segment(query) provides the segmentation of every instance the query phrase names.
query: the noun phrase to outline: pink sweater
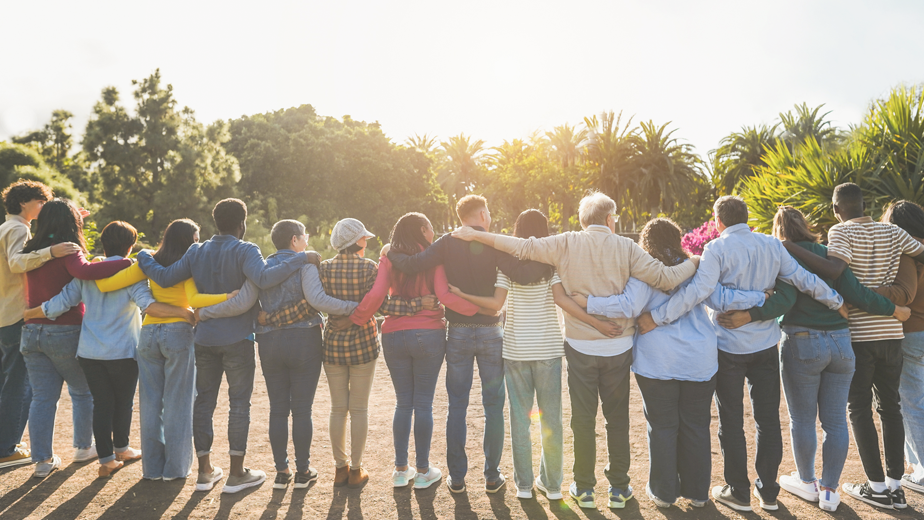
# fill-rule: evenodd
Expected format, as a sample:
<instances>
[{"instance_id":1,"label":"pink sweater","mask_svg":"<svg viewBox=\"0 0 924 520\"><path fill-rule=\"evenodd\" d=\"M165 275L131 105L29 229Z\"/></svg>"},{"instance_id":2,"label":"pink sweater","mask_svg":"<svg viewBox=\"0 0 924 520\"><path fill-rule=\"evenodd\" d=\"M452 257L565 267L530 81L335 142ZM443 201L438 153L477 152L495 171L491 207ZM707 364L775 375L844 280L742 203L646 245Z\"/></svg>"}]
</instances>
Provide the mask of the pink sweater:
<instances>
[{"instance_id":1,"label":"pink sweater","mask_svg":"<svg viewBox=\"0 0 924 520\"><path fill-rule=\"evenodd\" d=\"M440 302L458 313L471 316L478 312L479 306L450 293L444 269L441 265L430 271L416 275L412 294L396 294L395 289L391 287L391 273L393 268L387 257L383 256L380 260L376 279L372 288L366 295L351 316L351 320L358 325L366 323L380 307L388 294L405 298L412 298L432 294L426 283L429 279ZM422 310L412 316L386 316L382 328L382 333L419 329L441 329L445 327L444 311L441 309L436 311Z\"/></svg>"}]
</instances>

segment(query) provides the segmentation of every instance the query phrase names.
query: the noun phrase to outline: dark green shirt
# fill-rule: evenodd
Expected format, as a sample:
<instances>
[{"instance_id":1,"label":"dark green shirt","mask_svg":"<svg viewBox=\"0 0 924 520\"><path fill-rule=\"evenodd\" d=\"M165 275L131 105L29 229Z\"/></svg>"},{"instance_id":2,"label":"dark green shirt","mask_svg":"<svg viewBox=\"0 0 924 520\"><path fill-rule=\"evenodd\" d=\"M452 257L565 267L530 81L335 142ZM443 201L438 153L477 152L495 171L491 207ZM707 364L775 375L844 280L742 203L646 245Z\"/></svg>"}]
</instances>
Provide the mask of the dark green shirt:
<instances>
[{"instance_id":1,"label":"dark green shirt","mask_svg":"<svg viewBox=\"0 0 924 520\"><path fill-rule=\"evenodd\" d=\"M822 330L836 330L848 328L848 321L836 311L815 300L809 295L799 292L794 286L778 280L774 295L767 299L763 306L749 309L752 321L761 321L779 318L782 325L790 325ZM838 292L846 302L871 314L889 316L894 313L895 304L861 284L848 266L837 280L821 279ZM822 257L827 259L827 247L821 244L809 242L797 242L798 245ZM799 262L802 267L811 271L807 266Z\"/></svg>"}]
</instances>

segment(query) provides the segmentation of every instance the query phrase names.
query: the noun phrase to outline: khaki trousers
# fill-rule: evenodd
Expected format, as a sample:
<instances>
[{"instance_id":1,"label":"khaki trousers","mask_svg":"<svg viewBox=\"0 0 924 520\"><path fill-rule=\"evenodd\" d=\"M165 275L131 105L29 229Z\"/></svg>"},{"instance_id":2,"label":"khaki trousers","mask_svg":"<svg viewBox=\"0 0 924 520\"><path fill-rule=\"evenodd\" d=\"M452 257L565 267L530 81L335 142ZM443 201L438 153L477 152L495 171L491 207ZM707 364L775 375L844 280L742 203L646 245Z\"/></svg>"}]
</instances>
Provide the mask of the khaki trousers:
<instances>
[{"instance_id":1,"label":"khaki trousers","mask_svg":"<svg viewBox=\"0 0 924 520\"><path fill-rule=\"evenodd\" d=\"M368 403L376 368L376 359L368 363L357 365L342 365L324 364L331 396L331 407L329 427L332 449L336 467L344 467L349 463L352 469L360 468L367 438L368 428ZM348 460L346 449L347 412L351 420L350 435L351 439L351 452Z\"/></svg>"}]
</instances>

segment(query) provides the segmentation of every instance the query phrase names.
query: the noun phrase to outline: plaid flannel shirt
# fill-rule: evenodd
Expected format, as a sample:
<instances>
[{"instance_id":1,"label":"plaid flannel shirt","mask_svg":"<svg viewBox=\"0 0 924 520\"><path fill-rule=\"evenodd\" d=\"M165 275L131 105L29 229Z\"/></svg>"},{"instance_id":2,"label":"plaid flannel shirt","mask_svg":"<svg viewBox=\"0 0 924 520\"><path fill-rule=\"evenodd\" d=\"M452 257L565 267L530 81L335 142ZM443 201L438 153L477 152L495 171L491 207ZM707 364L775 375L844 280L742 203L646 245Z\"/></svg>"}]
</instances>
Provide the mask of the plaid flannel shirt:
<instances>
[{"instance_id":1,"label":"plaid flannel shirt","mask_svg":"<svg viewBox=\"0 0 924 520\"><path fill-rule=\"evenodd\" d=\"M356 254L339 254L333 258L322 262L319 271L322 284L326 293L331 296L342 300L360 302L373 286L377 275L377 264ZM371 316L370 321L361 326L354 326L342 331L333 331L328 328L324 331L324 363L337 365L355 365L367 363L377 359L380 347L379 338L375 318ZM379 311L393 315L412 315L422 309L422 299L405 300L388 298ZM306 301L267 315L267 322L273 324L283 324L283 315L296 320L300 311L315 312Z\"/></svg>"}]
</instances>

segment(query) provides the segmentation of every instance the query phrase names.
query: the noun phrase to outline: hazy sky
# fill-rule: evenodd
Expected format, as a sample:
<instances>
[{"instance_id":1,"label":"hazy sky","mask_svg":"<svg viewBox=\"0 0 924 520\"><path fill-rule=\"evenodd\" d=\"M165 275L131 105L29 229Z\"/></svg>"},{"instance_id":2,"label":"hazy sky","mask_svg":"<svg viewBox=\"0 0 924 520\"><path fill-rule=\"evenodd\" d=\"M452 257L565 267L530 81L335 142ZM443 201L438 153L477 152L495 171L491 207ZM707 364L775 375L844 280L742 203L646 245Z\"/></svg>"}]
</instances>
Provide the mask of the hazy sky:
<instances>
[{"instance_id":1,"label":"hazy sky","mask_svg":"<svg viewBox=\"0 0 924 520\"><path fill-rule=\"evenodd\" d=\"M0 140L44 125L53 109L64 108L76 114L75 129L79 135L104 86L118 86L125 104L134 107L130 80L143 78L159 67L165 80L173 85L178 103L193 108L202 123L311 103L320 114L380 122L386 134L398 143L417 132L446 137L463 132L494 145L607 110L621 111L637 120L672 121L676 134L705 154L725 135L746 125L772 122L795 103L824 104L836 126L860 122L869 102L900 83L924 83L924 3L918 0L836 1L562 1L430 1L219 2L163 0L152 2L50 0L8 3L2 9L0 93Z\"/></svg>"}]
</instances>

